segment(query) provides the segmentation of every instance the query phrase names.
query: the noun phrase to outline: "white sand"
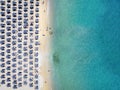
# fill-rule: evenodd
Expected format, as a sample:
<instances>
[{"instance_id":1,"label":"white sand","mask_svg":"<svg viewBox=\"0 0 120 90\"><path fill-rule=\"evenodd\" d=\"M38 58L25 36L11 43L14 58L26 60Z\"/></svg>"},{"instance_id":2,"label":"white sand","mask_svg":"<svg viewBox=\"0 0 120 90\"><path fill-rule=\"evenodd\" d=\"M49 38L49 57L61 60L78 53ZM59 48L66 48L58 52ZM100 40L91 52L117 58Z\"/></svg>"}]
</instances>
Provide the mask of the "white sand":
<instances>
[{"instance_id":1,"label":"white sand","mask_svg":"<svg viewBox=\"0 0 120 90\"><path fill-rule=\"evenodd\" d=\"M49 9L48 10L49 6L47 2L49 1L45 0L41 0L40 3L41 1L40 12L40 47L41 61L40 74L42 78L42 86L40 90L52 90L51 74L50 58L50 39L51 41L50 37L51 37L49 33L49 29L48 29L50 26L50 22L49 24L50 20L49 22L50 18L49 14L50 10Z\"/></svg>"}]
</instances>

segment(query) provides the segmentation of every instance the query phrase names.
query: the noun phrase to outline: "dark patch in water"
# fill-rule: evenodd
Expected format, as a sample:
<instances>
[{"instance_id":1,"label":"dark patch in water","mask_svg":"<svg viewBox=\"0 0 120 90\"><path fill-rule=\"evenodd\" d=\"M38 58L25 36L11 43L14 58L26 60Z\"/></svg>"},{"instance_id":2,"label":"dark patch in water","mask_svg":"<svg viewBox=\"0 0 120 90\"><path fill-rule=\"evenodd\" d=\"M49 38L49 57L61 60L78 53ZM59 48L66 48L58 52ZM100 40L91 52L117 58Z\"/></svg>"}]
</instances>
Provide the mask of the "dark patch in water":
<instances>
[{"instance_id":1,"label":"dark patch in water","mask_svg":"<svg viewBox=\"0 0 120 90\"><path fill-rule=\"evenodd\" d=\"M56 52L54 52L53 56L53 60L55 64L56 64L60 63L59 54Z\"/></svg>"}]
</instances>

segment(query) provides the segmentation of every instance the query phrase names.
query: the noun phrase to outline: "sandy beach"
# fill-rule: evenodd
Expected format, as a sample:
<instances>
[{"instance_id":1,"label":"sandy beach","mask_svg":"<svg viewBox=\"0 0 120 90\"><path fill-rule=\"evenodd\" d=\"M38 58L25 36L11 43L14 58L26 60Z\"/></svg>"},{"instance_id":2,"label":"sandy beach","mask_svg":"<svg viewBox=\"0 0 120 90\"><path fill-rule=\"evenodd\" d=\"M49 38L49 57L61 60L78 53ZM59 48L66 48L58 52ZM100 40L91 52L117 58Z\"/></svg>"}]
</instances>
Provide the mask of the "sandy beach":
<instances>
[{"instance_id":1,"label":"sandy beach","mask_svg":"<svg viewBox=\"0 0 120 90\"><path fill-rule=\"evenodd\" d=\"M52 90L52 87L51 74L50 58L50 50L51 52L50 47L50 43L51 39L50 30L51 32L50 22L49 9L48 0L41 0L40 3L41 1L40 12L40 48L41 60L40 64L41 62L40 71L40 75L42 79L42 83L39 84L43 84L42 85L40 89L41 90Z\"/></svg>"}]
</instances>

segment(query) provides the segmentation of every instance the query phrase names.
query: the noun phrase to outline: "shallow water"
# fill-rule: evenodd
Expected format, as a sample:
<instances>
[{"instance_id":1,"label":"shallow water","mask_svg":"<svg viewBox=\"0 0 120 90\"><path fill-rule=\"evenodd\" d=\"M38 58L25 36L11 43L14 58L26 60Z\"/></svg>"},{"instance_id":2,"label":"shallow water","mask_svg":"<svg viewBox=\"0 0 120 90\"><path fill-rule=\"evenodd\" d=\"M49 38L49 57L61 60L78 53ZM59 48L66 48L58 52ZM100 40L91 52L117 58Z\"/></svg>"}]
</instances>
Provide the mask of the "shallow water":
<instances>
[{"instance_id":1,"label":"shallow water","mask_svg":"<svg viewBox=\"0 0 120 90\"><path fill-rule=\"evenodd\" d=\"M120 29L120 17L119 19L120 13L120 1L118 0L54 0L54 21L53 26L54 24L53 46L53 63L54 71L53 75L54 81L54 90L120 90Z\"/></svg>"}]
</instances>

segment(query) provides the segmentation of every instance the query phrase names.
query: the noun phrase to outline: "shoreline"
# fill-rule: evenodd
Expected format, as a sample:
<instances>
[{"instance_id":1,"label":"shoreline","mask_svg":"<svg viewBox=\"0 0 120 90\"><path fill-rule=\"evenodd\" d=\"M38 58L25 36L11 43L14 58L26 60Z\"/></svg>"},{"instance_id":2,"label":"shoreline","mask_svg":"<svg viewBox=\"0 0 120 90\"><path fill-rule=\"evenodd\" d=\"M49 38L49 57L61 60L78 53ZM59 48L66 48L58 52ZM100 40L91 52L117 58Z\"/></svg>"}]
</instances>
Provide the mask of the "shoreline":
<instances>
[{"instance_id":1,"label":"shoreline","mask_svg":"<svg viewBox=\"0 0 120 90\"><path fill-rule=\"evenodd\" d=\"M39 84L42 84L41 88L39 89L44 90L52 90L52 84L51 69L50 59L51 55L50 53L51 51L51 43L50 45L51 41L51 37L50 33L51 29L50 31L51 27L51 23L50 10L50 5L48 5L48 0L41 0L40 15L40 53L41 57L40 66L41 64L40 69L40 77L41 83Z\"/></svg>"}]
</instances>

